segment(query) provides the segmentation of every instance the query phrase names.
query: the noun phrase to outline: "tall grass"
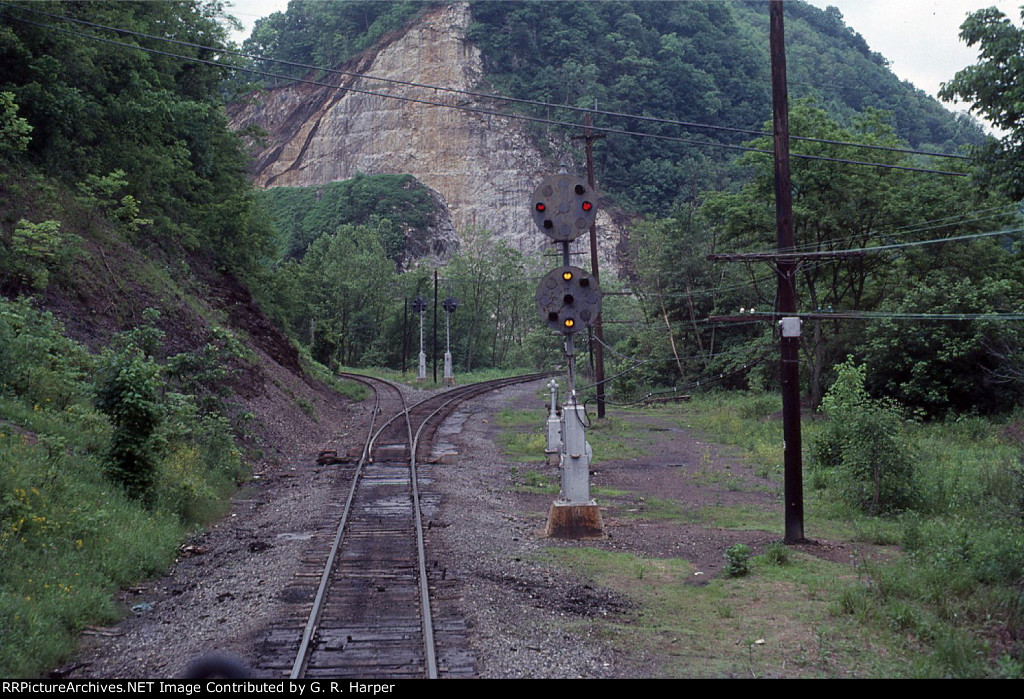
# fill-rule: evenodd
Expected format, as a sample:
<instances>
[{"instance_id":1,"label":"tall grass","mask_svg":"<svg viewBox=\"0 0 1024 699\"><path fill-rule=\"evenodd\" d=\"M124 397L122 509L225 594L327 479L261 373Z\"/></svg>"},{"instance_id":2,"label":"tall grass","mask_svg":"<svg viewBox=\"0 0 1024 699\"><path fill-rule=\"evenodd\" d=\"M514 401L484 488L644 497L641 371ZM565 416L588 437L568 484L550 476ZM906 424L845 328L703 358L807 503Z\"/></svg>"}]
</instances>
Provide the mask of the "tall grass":
<instances>
[{"instance_id":1,"label":"tall grass","mask_svg":"<svg viewBox=\"0 0 1024 699\"><path fill-rule=\"evenodd\" d=\"M920 676L1024 676L1024 469L1021 465L1023 444L1005 435L1009 432L1000 421L971 416L934 423L905 423L903 436L915 460L918 490L912 506L901 514L887 517L870 517L856 512L842 502L828 479L819 479L808 469L810 449L826 427L822 420L803 420L805 473L811 473L805 493L814 498L817 491L831 505L813 510L827 520L805 522L808 537L821 530L871 543L898 543L904 553L886 564L876 564L841 595L847 602L835 606L836 614L852 614L865 623L896 629L915 639L927 651L913 671ZM773 474L782 452L780 404L774 395L756 393L719 393L696 396L679 419L718 442L739 445L757 469Z\"/></svg>"},{"instance_id":2,"label":"tall grass","mask_svg":"<svg viewBox=\"0 0 1024 699\"><path fill-rule=\"evenodd\" d=\"M91 434L81 441L69 439L56 450L49 441L4 427L0 429L0 654L0 675L7 677L31 677L58 663L62 656L75 647L76 635L85 625L113 621L119 614L111 599L118 588L160 570L173 561L177 545L187 528L172 512L144 510L104 478L100 456L80 448L91 440Z\"/></svg>"}]
</instances>

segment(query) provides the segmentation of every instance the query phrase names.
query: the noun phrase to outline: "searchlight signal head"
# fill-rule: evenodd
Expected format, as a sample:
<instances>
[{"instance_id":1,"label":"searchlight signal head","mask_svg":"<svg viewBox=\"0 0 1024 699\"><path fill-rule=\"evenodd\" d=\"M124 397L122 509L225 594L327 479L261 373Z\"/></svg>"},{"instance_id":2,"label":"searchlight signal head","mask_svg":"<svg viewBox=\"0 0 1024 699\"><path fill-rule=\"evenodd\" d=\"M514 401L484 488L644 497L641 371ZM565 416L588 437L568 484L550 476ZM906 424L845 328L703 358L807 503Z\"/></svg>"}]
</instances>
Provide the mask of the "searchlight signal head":
<instances>
[{"instance_id":1,"label":"searchlight signal head","mask_svg":"<svg viewBox=\"0 0 1024 699\"><path fill-rule=\"evenodd\" d=\"M594 203L594 191L584 179L567 174L548 176L533 193L533 214L535 223L542 232L556 242L570 242L589 230L596 220L596 207Z\"/></svg>"},{"instance_id":2,"label":"searchlight signal head","mask_svg":"<svg viewBox=\"0 0 1024 699\"><path fill-rule=\"evenodd\" d=\"M550 329L563 334L572 334L586 327L590 327L600 312L602 296L597 280L586 270L573 266L563 266L550 271L540 282L536 295L536 303L540 318Z\"/></svg>"}]
</instances>

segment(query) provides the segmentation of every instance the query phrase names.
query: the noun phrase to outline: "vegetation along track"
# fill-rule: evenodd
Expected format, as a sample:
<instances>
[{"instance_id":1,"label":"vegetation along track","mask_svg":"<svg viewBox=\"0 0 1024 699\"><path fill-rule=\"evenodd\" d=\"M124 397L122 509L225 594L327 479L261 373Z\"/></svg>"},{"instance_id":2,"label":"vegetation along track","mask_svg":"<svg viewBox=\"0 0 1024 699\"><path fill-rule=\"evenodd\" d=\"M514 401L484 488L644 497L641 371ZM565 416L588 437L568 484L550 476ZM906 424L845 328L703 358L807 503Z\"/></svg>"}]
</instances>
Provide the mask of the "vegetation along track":
<instances>
[{"instance_id":1,"label":"vegetation along track","mask_svg":"<svg viewBox=\"0 0 1024 699\"><path fill-rule=\"evenodd\" d=\"M457 406L481 394L514 384L543 378L538 374L488 381L446 390L410 406L400 388L389 381L348 373L344 377L364 384L373 391L374 403L363 449L352 469L354 459L334 458L340 465L338 484L342 510L334 528L314 537L295 579L293 613L270 630L264 643L260 671L275 675L288 673L292 677L352 677L382 679L456 677L475 676L475 663L467 648L465 621L454 614L439 617L432 612L430 594L445 586L443 566L428 566L423 535L423 514L438 509L438 496L420 490L433 480L426 462L438 427Z\"/></svg>"}]
</instances>

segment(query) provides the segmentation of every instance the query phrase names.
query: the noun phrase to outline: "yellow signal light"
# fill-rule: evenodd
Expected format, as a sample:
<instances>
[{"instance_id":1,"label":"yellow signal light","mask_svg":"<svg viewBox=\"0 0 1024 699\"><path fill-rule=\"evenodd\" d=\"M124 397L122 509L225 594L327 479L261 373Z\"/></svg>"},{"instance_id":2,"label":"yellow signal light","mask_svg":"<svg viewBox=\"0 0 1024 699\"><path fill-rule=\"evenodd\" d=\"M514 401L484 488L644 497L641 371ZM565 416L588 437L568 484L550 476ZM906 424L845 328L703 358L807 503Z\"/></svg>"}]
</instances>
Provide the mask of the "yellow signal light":
<instances>
[{"instance_id":1,"label":"yellow signal light","mask_svg":"<svg viewBox=\"0 0 1024 699\"><path fill-rule=\"evenodd\" d=\"M571 281L573 278L573 274L572 272L567 270L562 273L562 276L563 280L567 281Z\"/></svg>"},{"instance_id":2,"label":"yellow signal light","mask_svg":"<svg viewBox=\"0 0 1024 699\"><path fill-rule=\"evenodd\" d=\"M564 325L566 328L570 328L574 327L575 323L573 319L571 318L568 318L564 320Z\"/></svg>"}]
</instances>

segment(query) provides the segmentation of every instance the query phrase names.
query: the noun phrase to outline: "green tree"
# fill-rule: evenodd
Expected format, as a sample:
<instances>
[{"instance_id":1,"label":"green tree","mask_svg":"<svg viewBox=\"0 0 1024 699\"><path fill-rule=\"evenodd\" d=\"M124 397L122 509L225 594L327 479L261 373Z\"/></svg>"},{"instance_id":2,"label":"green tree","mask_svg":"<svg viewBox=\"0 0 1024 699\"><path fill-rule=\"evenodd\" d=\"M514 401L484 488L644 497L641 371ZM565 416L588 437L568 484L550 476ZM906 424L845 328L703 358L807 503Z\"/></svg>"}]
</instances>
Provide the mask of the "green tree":
<instances>
[{"instance_id":1,"label":"green tree","mask_svg":"<svg viewBox=\"0 0 1024 699\"><path fill-rule=\"evenodd\" d=\"M894 265L891 257L879 254L847 254L831 257L835 252L880 245L898 235L901 241L967 232L995 221L970 222L971 216L958 220L954 214L982 206L983 197L963 182L899 170L859 166L843 161L864 160L864 151L838 142L855 142L887 147L901 146L884 114L873 109L856 119L852 128L843 128L819 108L803 100L791 105L790 122L793 132L830 142L795 141L792 152L834 160L792 159L793 216L796 247L802 252L821 254L823 258L804 261L797 272L799 310L826 312L830 309L860 311L873 310L911 284L927 284L928 270ZM770 251L776 246L772 161L767 155L752 152L740 160L754 171L754 178L738 192L711 195L701 211L720 233L721 247L731 250ZM801 338L812 404L819 406L830 368L858 344L857 327L846 321L817 318L806 325ZM873 151L872 161L893 165L914 165L907 155L891 151ZM767 276L766 283L756 285L758 306L773 306L776 279ZM770 142L758 139L753 145L770 149ZM941 224L920 224L943 219Z\"/></svg>"},{"instance_id":2,"label":"green tree","mask_svg":"<svg viewBox=\"0 0 1024 699\"><path fill-rule=\"evenodd\" d=\"M399 0L392 2L381 2L374 0L344 0L333 2L291 2L285 12L276 12L256 22L252 33L242 46L247 53L298 63L332 68L371 45L383 36L398 29L419 11L433 3L416 0ZM256 66L279 75L283 73L296 77L302 76L306 70L298 67L282 67L279 63L258 61Z\"/></svg>"},{"instance_id":3,"label":"green tree","mask_svg":"<svg viewBox=\"0 0 1024 699\"><path fill-rule=\"evenodd\" d=\"M529 274L535 271L534 265L518 251L489 231L481 229L468 229L462 232L460 249L442 272L448 286L461 305L453 317L452 339L453 359L466 371L484 367L504 366L509 358L520 356L526 334L536 315L534 300L536 285L530 281Z\"/></svg>"},{"instance_id":4,"label":"green tree","mask_svg":"<svg viewBox=\"0 0 1024 699\"><path fill-rule=\"evenodd\" d=\"M387 257L399 266L406 261L405 230L423 231L433 224L437 216L437 205L427 189L410 175L379 175L369 176L358 174L352 179L314 187L273 187L259 193L283 237L284 254L299 259L316 238L348 224L369 224L378 230ZM382 220L387 220L391 225L380 226Z\"/></svg>"},{"instance_id":5,"label":"green tree","mask_svg":"<svg viewBox=\"0 0 1024 699\"><path fill-rule=\"evenodd\" d=\"M894 401L872 399L866 389L866 367L849 359L837 367L837 379L828 392L822 406L828 422L812 446L813 467L824 473L829 484L848 505L872 515L891 513L906 509L913 504L917 489L914 459L903 433L903 418L898 406Z\"/></svg>"},{"instance_id":6,"label":"green tree","mask_svg":"<svg viewBox=\"0 0 1024 699\"><path fill-rule=\"evenodd\" d=\"M381 351L385 324L397 303L394 292L395 272L393 263L385 256L379 228L389 228L390 222L381 219L377 228L366 225L348 225L340 227L335 233L317 238L310 246L298 269L298 276L301 281L310 346L314 356L325 363L331 361L350 366L358 366Z\"/></svg>"},{"instance_id":7,"label":"green tree","mask_svg":"<svg viewBox=\"0 0 1024 699\"><path fill-rule=\"evenodd\" d=\"M20 152L26 149L31 139L30 135L32 130L31 125L23 118L17 115L18 107L13 94L9 92L0 92L0 153L9 154Z\"/></svg>"},{"instance_id":8,"label":"green tree","mask_svg":"<svg viewBox=\"0 0 1024 699\"><path fill-rule=\"evenodd\" d=\"M106 352L95 390L97 407L108 416L114 428L109 453L109 471L113 479L123 487L131 498L153 505L160 444L157 432L165 413L162 397L163 384L158 364L134 343L119 349Z\"/></svg>"},{"instance_id":9,"label":"green tree","mask_svg":"<svg viewBox=\"0 0 1024 699\"><path fill-rule=\"evenodd\" d=\"M153 219L140 243L155 243L174 255L186 248L209 250L221 263L241 271L253 267L265 251L267 231L251 214L253 202L246 176L246 159L237 137L228 129L220 86L229 69L205 61L215 58L220 64L233 60L215 51L228 46L228 22L223 3L192 0L180 2L79 3L75 2L21 3L7 7L0 21L0 92L11 94L19 107L18 117L32 127L32 138L21 157L28 163L73 184L122 172L125 184L117 199L128 227ZM73 20L74 31L58 31L48 25L61 23L38 10ZM109 32L94 25L114 26L139 33L112 41ZM167 45L143 34L184 42L168 53ZM11 133L10 103L5 97L5 132Z\"/></svg>"},{"instance_id":10,"label":"green tree","mask_svg":"<svg viewBox=\"0 0 1024 699\"><path fill-rule=\"evenodd\" d=\"M893 285L876 308L883 317L868 323L856 350L873 369L866 386L876 395L888 395L905 405L920 409L929 417L942 417L951 411L992 413L1012 409L1024 393L1020 347L1024 338L1018 323L983 316L1018 311L1024 306L1024 282L1020 254L1013 250L1009 239L990 238L910 248L890 262L893 273L905 282ZM955 314L982 314L982 319L914 320L914 315Z\"/></svg>"},{"instance_id":11,"label":"green tree","mask_svg":"<svg viewBox=\"0 0 1024 699\"><path fill-rule=\"evenodd\" d=\"M990 139L987 145L978 151L983 167L979 175L1017 201L1024 196L1024 86L1024 28L1015 26L1001 11L993 7L973 12L961 26L960 36L968 46L977 46L980 54L979 62L960 71L940 91L940 97L946 100L963 100L972 103L971 111L980 115L1007 134L997 141Z\"/></svg>"},{"instance_id":12,"label":"green tree","mask_svg":"<svg viewBox=\"0 0 1024 699\"><path fill-rule=\"evenodd\" d=\"M80 237L62 232L60 221L49 220L33 223L21 218L16 225L10 236L0 236L4 254L0 258L7 257L6 271L0 274L0 282L5 281L9 274L17 286L22 285L39 292L48 286L51 273L63 271L71 264L79 252Z\"/></svg>"}]
</instances>

